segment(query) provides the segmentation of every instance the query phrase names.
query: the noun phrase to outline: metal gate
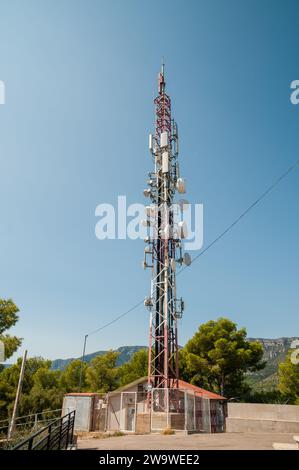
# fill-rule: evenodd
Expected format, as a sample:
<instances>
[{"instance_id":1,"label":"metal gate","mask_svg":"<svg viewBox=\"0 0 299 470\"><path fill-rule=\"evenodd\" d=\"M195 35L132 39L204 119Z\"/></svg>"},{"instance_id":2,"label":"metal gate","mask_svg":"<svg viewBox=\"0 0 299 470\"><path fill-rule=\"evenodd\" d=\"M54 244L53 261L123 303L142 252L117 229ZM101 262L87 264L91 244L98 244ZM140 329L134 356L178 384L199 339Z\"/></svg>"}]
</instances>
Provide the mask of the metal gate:
<instances>
[{"instance_id":1,"label":"metal gate","mask_svg":"<svg viewBox=\"0 0 299 470\"><path fill-rule=\"evenodd\" d=\"M137 397L137 392L122 392L121 396L121 400L120 425L120 430L126 432L135 432L136 426L136 419Z\"/></svg>"}]
</instances>

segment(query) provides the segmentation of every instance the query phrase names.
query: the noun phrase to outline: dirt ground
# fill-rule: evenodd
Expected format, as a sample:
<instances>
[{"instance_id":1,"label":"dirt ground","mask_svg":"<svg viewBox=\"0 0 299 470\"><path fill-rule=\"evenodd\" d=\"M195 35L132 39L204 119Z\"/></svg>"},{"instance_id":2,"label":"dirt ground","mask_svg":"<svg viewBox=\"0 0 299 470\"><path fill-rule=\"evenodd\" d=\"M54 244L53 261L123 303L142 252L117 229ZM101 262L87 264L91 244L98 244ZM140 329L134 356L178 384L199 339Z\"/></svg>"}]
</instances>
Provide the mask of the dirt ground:
<instances>
[{"instance_id":1,"label":"dirt ground","mask_svg":"<svg viewBox=\"0 0 299 470\"><path fill-rule=\"evenodd\" d=\"M110 437L103 439L89 438L91 439L78 439L78 449L101 450L178 450L241 450L272 450L272 443L276 442L287 443L293 443L293 434L256 434L234 433L224 433L222 434L201 434L185 435L181 434L169 435L154 434L146 435L127 435L116 437Z\"/></svg>"}]
</instances>

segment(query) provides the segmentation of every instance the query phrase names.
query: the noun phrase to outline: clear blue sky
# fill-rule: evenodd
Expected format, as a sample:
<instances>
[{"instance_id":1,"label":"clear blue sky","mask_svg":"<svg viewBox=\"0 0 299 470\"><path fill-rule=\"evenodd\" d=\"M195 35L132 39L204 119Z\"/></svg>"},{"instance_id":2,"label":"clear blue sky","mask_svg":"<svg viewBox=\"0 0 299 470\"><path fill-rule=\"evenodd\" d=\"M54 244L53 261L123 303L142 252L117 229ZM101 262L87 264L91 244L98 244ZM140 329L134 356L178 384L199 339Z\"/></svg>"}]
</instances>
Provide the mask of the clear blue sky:
<instances>
[{"instance_id":1,"label":"clear blue sky","mask_svg":"<svg viewBox=\"0 0 299 470\"><path fill-rule=\"evenodd\" d=\"M107 0L69 1L2 0L0 15L0 79L6 83L6 104L0 108L0 298L12 297L20 309L20 321L12 331L23 337L30 354L53 358L80 355L84 333L102 326L148 294L149 275L142 270L143 245L141 241L98 241L95 236L95 207L102 202L115 203L118 195L127 195L128 202L145 202L142 193L151 163L147 148L148 133L153 129L153 98L156 92L156 78L162 55L166 58L168 92L172 97L174 116L180 125L181 171L187 180L189 201L204 203L204 235L205 245L217 235L298 157L299 108L290 103L290 82L299 78L298 53L299 6L297 1L250 0L126 1ZM186 312L180 327L180 344L184 343L202 322L225 315L246 327L250 336L273 337L299 335L298 295L299 251L298 195L299 169L296 169L264 202L179 278L179 291L186 301ZM87 352L126 345L147 343L148 313L142 306L116 324L89 339Z\"/></svg>"}]
</instances>

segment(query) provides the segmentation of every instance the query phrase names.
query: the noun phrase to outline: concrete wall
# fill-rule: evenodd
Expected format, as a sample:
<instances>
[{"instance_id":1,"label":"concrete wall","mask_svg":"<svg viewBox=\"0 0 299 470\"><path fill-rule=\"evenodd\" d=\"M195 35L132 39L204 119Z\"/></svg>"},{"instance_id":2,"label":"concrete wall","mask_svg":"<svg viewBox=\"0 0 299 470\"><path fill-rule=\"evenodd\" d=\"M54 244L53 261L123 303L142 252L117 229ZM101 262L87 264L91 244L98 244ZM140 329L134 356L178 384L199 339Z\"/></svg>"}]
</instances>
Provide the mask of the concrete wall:
<instances>
[{"instance_id":1,"label":"concrete wall","mask_svg":"<svg viewBox=\"0 0 299 470\"><path fill-rule=\"evenodd\" d=\"M151 418L149 413L138 413L136 417L136 433L142 434L146 434L151 432Z\"/></svg>"},{"instance_id":2,"label":"concrete wall","mask_svg":"<svg viewBox=\"0 0 299 470\"><path fill-rule=\"evenodd\" d=\"M228 403L228 415L226 421L226 432L256 432L299 433L299 406L293 405L255 404L237 403Z\"/></svg>"}]
</instances>

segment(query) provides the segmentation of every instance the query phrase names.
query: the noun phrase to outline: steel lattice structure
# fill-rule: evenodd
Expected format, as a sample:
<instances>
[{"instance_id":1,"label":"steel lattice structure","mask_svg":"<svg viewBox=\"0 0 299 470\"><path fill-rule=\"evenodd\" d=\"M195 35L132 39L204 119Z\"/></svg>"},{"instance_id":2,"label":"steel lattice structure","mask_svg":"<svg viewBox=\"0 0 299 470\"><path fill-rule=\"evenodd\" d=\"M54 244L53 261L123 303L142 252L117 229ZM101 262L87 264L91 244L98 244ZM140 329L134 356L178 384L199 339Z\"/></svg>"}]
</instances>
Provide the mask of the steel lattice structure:
<instances>
[{"instance_id":1,"label":"steel lattice structure","mask_svg":"<svg viewBox=\"0 0 299 470\"><path fill-rule=\"evenodd\" d=\"M177 299L176 288L176 264L186 261L182 254L182 246L181 239L184 235L182 222L175 223L174 199L176 192L185 193L185 182L179 175L178 157L179 153L177 125L171 117L171 99L165 92L164 64L158 78L158 96L154 99L156 114L155 127L155 135L150 135L149 142L150 151L153 159L154 171L149 173L148 188L144 190L144 195L151 199L152 204L146 207L147 218L146 224L150 231L150 236L146 238L144 267L152 268L151 295L145 299L145 304L150 310L149 350L148 371L148 388L178 388L179 382L178 357L178 319L182 317L184 306L182 299Z\"/></svg>"}]
</instances>

